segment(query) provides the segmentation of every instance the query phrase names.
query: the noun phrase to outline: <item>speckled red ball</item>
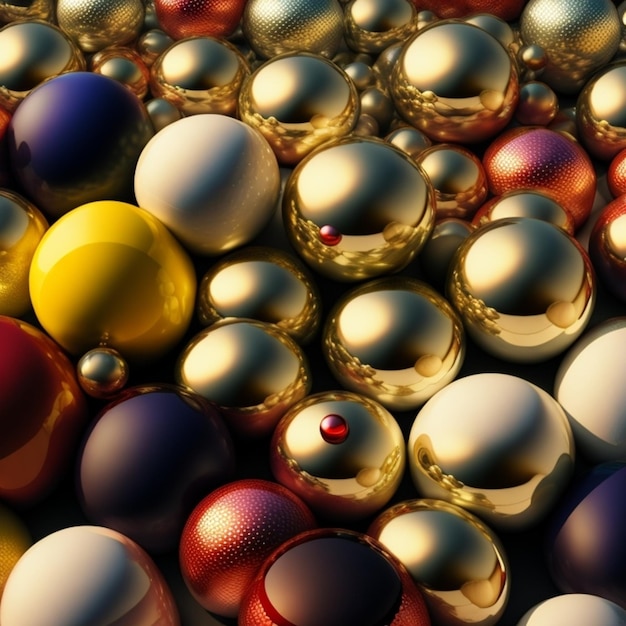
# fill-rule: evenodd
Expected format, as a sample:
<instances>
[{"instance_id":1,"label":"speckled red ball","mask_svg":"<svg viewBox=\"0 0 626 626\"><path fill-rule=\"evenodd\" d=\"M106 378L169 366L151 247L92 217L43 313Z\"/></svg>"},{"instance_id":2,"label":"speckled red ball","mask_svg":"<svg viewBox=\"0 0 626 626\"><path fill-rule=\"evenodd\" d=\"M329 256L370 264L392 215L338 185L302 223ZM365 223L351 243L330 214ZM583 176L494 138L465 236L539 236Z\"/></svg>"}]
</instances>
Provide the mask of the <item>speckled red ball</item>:
<instances>
[{"instance_id":1,"label":"speckled red ball","mask_svg":"<svg viewBox=\"0 0 626 626\"><path fill-rule=\"evenodd\" d=\"M615 199L626 192L626 149L623 149L613 157L609 165L606 178L608 187L610 192Z\"/></svg>"},{"instance_id":2,"label":"speckled red ball","mask_svg":"<svg viewBox=\"0 0 626 626\"><path fill-rule=\"evenodd\" d=\"M462 17L477 13L488 13L507 21L517 19L521 13L527 0L417 0L413 0L417 10L429 10L442 19Z\"/></svg>"}]
</instances>

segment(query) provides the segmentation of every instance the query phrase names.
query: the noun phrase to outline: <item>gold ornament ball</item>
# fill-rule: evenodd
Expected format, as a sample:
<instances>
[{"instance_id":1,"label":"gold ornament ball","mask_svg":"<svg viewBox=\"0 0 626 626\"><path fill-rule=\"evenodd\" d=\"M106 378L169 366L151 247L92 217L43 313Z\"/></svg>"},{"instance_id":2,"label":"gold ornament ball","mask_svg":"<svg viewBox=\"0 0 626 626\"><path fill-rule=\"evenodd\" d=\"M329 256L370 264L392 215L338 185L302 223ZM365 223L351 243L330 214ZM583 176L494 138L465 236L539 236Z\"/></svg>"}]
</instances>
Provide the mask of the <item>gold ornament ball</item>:
<instances>
[{"instance_id":1,"label":"gold ornament ball","mask_svg":"<svg viewBox=\"0 0 626 626\"><path fill-rule=\"evenodd\" d=\"M483 141L499 133L512 119L519 95L519 88L517 70L509 52L496 38L480 27L457 20L440 20L418 31L406 41L393 68L390 87L399 115L437 142L474 143Z\"/></svg>"},{"instance_id":2,"label":"gold ornament ball","mask_svg":"<svg viewBox=\"0 0 626 626\"><path fill-rule=\"evenodd\" d=\"M148 93L149 71L138 52L131 48L120 46L111 46L91 55L89 62L90 71L106 76L116 80L125 86L142 101Z\"/></svg>"},{"instance_id":3,"label":"gold ornament ball","mask_svg":"<svg viewBox=\"0 0 626 626\"><path fill-rule=\"evenodd\" d=\"M153 98L145 103L147 112L150 118L156 133L166 126L182 118L183 116L182 112L174 105L169 101L162 98Z\"/></svg>"},{"instance_id":4,"label":"gold ornament ball","mask_svg":"<svg viewBox=\"0 0 626 626\"><path fill-rule=\"evenodd\" d=\"M574 470L575 448L572 432L564 410L556 400L544 390L522 378L504 373L480 373L456 379L432 397L417 413L409 433L407 460L413 482L422 497L444 500L468 510L497 530L517 531L533 527L548 514L569 483Z\"/></svg>"},{"instance_id":5,"label":"gold ornament ball","mask_svg":"<svg viewBox=\"0 0 626 626\"><path fill-rule=\"evenodd\" d=\"M302 160L292 171L286 183L283 198L283 217L287 234L294 248L314 271L339 281L349 282L371 278L401 270L415 258L430 235L434 224L434 192L422 169L402 151L378 138L348 137L335 142L329 142Z\"/></svg>"},{"instance_id":6,"label":"gold ornament ball","mask_svg":"<svg viewBox=\"0 0 626 626\"><path fill-rule=\"evenodd\" d=\"M271 440L270 467L276 480L301 497L318 516L334 523L361 520L379 510L387 504L399 487L406 465L406 449L401 429L392 414L374 400L348 391L327 391L310 395L292 406L277 425Z\"/></svg>"},{"instance_id":7,"label":"gold ornament ball","mask_svg":"<svg viewBox=\"0 0 626 626\"><path fill-rule=\"evenodd\" d=\"M7 189L0 189L0 315L20 317L32 310L29 289L29 276L30 266L37 247L49 225L43 214L24 197Z\"/></svg>"},{"instance_id":8,"label":"gold ornament ball","mask_svg":"<svg viewBox=\"0 0 626 626\"><path fill-rule=\"evenodd\" d=\"M401 126L392 130L385 136L385 140L400 149L413 159L417 160L422 151L434 144L429 137L421 131L411 126Z\"/></svg>"},{"instance_id":9,"label":"gold ornament ball","mask_svg":"<svg viewBox=\"0 0 626 626\"><path fill-rule=\"evenodd\" d=\"M16 21L25 21L36 20L49 21L53 17L54 9L54 4L52 0L32 0L25 2L22 0L3 0L0 4L0 23L6 24Z\"/></svg>"},{"instance_id":10,"label":"gold ornament ball","mask_svg":"<svg viewBox=\"0 0 626 626\"><path fill-rule=\"evenodd\" d=\"M140 35L135 45L135 48L144 62L146 66L150 68L156 59L163 53L174 43L174 39L159 28L151 28Z\"/></svg>"},{"instance_id":11,"label":"gold ornament ball","mask_svg":"<svg viewBox=\"0 0 626 626\"><path fill-rule=\"evenodd\" d=\"M271 59L260 66L244 81L239 93L238 104L238 115L243 122L256 129L266 138L280 162L286 165L294 165L320 145L332 139L346 136L355 127L360 111L360 100L354 83L340 67L320 55L308 53L288 53Z\"/></svg>"},{"instance_id":12,"label":"gold ornament ball","mask_svg":"<svg viewBox=\"0 0 626 626\"><path fill-rule=\"evenodd\" d=\"M310 392L312 381L307 357L297 342L286 332L274 324L244 319L226 319L215 323L201 331L190 340L182 351L177 361L175 375L178 383L216 404L224 417L235 432L245 437L254 438L268 435L287 410Z\"/></svg>"},{"instance_id":13,"label":"gold ornament ball","mask_svg":"<svg viewBox=\"0 0 626 626\"><path fill-rule=\"evenodd\" d=\"M249 66L242 53L232 44L226 40L208 36L197 36L179 40L166 49L152 64L150 83L152 95L169 101L186 115L202 113L211 113L234 116L241 85L250 72Z\"/></svg>"},{"instance_id":14,"label":"gold ornament ball","mask_svg":"<svg viewBox=\"0 0 626 626\"><path fill-rule=\"evenodd\" d=\"M13 568L21 557L28 549L32 544L32 538L24 522L10 509L4 505L0 503L0 600L2 597L3 591L8 578Z\"/></svg>"},{"instance_id":15,"label":"gold ornament ball","mask_svg":"<svg viewBox=\"0 0 626 626\"><path fill-rule=\"evenodd\" d=\"M528 363L545 361L561 353L573 343L589 323L596 302L596 280L588 254L577 241L558 226L543 220L528 217L499 219L478 228L463 241L453 258L447 285L448 297L460 314L468 333L484 351L505 361Z\"/></svg>"},{"instance_id":16,"label":"gold ornament ball","mask_svg":"<svg viewBox=\"0 0 626 626\"><path fill-rule=\"evenodd\" d=\"M108 399L112 397L124 388L129 378L128 365L120 353L113 349L105 347L97 347L84 354L77 363L77 378L81 387L89 396L100 399Z\"/></svg>"},{"instance_id":17,"label":"gold ornament ball","mask_svg":"<svg viewBox=\"0 0 626 626\"><path fill-rule=\"evenodd\" d=\"M68 35L54 24L38 20L11 22L0 29L0 106L12 112L18 105L34 88L47 79L67 72L84 70L86 66L83 54Z\"/></svg>"},{"instance_id":18,"label":"gold ornament ball","mask_svg":"<svg viewBox=\"0 0 626 626\"><path fill-rule=\"evenodd\" d=\"M556 116L559 110L559 102L556 94L549 85L541 81L532 80L524 83L520 89L520 95L518 105L515 112L515 120L521 124L529 126L533 125L546 126L552 122Z\"/></svg>"},{"instance_id":19,"label":"gold ornament ball","mask_svg":"<svg viewBox=\"0 0 626 626\"><path fill-rule=\"evenodd\" d=\"M372 398L392 410L411 410L418 407L457 376L465 358L465 335L461 320L446 299L424 282L408 277L383 277L350 290L338 300L328 315L323 333L323 351L331 372L343 387Z\"/></svg>"},{"instance_id":20,"label":"gold ornament ball","mask_svg":"<svg viewBox=\"0 0 626 626\"><path fill-rule=\"evenodd\" d=\"M143 0L58 0L56 7L56 17L59 27L73 39L84 52L92 53L109 46L127 44L139 35L143 26L145 11Z\"/></svg>"},{"instance_id":21,"label":"gold ornament ball","mask_svg":"<svg viewBox=\"0 0 626 626\"><path fill-rule=\"evenodd\" d=\"M539 45L545 52L547 61L540 78L556 91L566 94L574 94L578 92L593 73L609 62L618 50L621 38L622 25L615 4L610 0L580 0L576 2L555 2L551 0L529 0L522 12L519 21L519 27L522 43L526 45Z\"/></svg>"},{"instance_id":22,"label":"gold ornament ball","mask_svg":"<svg viewBox=\"0 0 626 626\"><path fill-rule=\"evenodd\" d=\"M344 31L344 15L342 6L338 0L318 0L314 2L307 0L248 0L245 5L241 24L243 33L252 49L258 57L268 59L287 52L309 52L331 58L340 48Z\"/></svg>"},{"instance_id":23,"label":"gold ornament ball","mask_svg":"<svg viewBox=\"0 0 626 626\"><path fill-rule=\"evenodd\" d=\"M423 594L434 622L451 626L494 626L498 624L508 604L511 588L511 582L508 558L501 542L495 532L469 511L445 501L424 498L402 501L384 510L370 524L367 533L379 541L404 565Z\"/></svg>"},{"instance_id":24,"label":"gold ornament ball","mask_svg":"<svg viewBox=\"0 0 626 626\"><path fill-rule=\"evenodd\" d=\"M307 344L316 333L321 321L320 293L313 277L307 268L293 255L276 248L249 246L228 255L217 262L205 273L199 285L198 300L198 313L201 323L207 326L225 318L247 318L275 324L289 334L300 344Z\"/></svg>"}]
</instances>

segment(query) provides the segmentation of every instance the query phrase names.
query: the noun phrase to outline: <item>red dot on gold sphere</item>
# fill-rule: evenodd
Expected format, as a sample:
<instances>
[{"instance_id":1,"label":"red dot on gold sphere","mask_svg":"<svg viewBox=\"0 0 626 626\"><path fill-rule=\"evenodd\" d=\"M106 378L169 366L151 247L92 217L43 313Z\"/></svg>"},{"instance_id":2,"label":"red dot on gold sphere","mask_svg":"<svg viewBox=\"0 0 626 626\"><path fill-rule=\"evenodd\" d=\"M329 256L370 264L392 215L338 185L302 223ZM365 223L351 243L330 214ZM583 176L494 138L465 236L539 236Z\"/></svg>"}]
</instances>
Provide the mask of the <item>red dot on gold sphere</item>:
<instances>
[{"instance_id":1,"label":"red dot on gold sphere","mask_svg":"<svg viewBox=\"0 0 626 626\"><path fill-rule=\"evenodd\" d=\"M341 444L347 439L349 432L349 427L347 421L342 416L335 414L328 414L320 421L320 432L323 438L327 443L336 444Z\"/></svg>"},{"instance_id":2,"label":"red dot on gold sphere","mask_svg":"<svg viewBox=\"0 0 626 626\"><path fill-rule=\"evenodd\" d=\"M330 225L323 225L319 230L319 236L321 241L326 245L330 246L334 246L340 243L342 236L340 232L334 227Z\"/></svg>"}]
</instances>

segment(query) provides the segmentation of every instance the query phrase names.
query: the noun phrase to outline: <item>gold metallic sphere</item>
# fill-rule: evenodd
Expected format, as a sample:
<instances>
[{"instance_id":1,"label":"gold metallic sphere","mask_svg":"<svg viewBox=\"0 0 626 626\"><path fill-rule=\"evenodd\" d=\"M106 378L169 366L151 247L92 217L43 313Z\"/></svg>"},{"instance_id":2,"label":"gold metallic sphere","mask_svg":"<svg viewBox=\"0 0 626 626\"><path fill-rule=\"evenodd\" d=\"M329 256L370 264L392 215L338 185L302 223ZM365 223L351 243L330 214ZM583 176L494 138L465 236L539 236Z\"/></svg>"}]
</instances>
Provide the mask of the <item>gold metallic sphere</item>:
<instances>
[{"instance_id":1,"label":"gold metallic sphere","mask_svg":"<svg viewBox=\"0 0 626 626\"><path fill-rule=\"evenodd\" d=\"M602 160L609 161L619 152L626 147L626 60L607 66L595 74L585 85L578 97L576 105L576 121L581 142L592 156Z\"/></svg>"},{"instance_id":2,"label":"gold metallic sphere","mask_svg":"<svg viewBox=\"0 0 626 626\"><path fill-rule=\"evenodd\" d=\"M85 52L95 52L109 46L128 44L140 34L143 24L145 10L143 0L58 0L56 7L56 16L58 24L78 45Z\"/></svg>"},{"instance_id":3,"label":"gold metallic sphere","mask_svg":"<svg viewBox=\"0 0 626 626\"><path fill-rule=\"evenodd\" d=\"M390 45L399 42L403 42L417 30L417 11L412 0L351 0L344 6L345 22L345 41L349 48L356 51L370 53L379 53Z\"/></svg>"},{"instance_id":4,"label":"gold metallic sphere","mask_svg":"<svg viewBox=\"0 0 626 626\"><path fill-rule=\"evenodd\" d=\"M309 52L331 58L338 50L342 41L344 30L344 15L342 6L338 0L318 0L314 2L307 0L247 0L241 23L243 34L258 57L268 59L287 52Z\"/></svg>"},{"instance_id":5,"label":"gold metallic sphere","mask_svg":"<svg viewBox=\"0 0 626 626\"><path fill-rule=\"evenodd\" d=\"M376 138L349 137L335 142L329 142L301 161L293 170L286 183L283 198L283 218L289 240L308 265L317 272L340 281L353 281L371 278L403 269L418 253L431 233L434 223L434 192L422 169L407 155L387 142Z\"/></svg>"},{"instance_id":6,"label":"gold metallic sphere","mask_svg":"<svg viewBox=\"0 0 626 626\"><path fill-rule=\"evenodd\" d=\"M153 98L145 103L147 111L156 132L162 129L166 126L182 118L183 116L182 112L170 102L162 98Z\"/></svg>"},{"instance_id":7,"label":"gold metallic sphere","mask_svg":"<svg viewBox=\"0 0 626 626\"><path fill-rule=\"evenodd\" d=\"M388 128L395 114L395 110L392 99L381 89L374 86L369 86L360 93L360 107L361 115L371 115L376 121L380 130L386 131Z\"/></svg>"},{"instance_id":8,"label":"gold metallic sphere","mask_svg":"<svg viewBox=\"0 0 626 626\"><path fill-rule=\"evenodd\" d=\"M166 49L152 64L150 85L152 95L167 100L187 115L202 113L213 113L233 116L235 113L239 91L244 80L250 73L249 65L237 48L226 40L207 36L198 36L179 40Z\"/></svg>"},{"instance_id":9,"label":"gold metallic sphere","mask_svg":"<svg viewBox=\"0 0 626 626\"><path fill-rule=\"evenodd\" d=\"M53 0L32 0L25 2L22 0L2 0L0 3L0 23L9 23L15 21L39 20L48 21L52 18L54 11L54 4Z\"/></svg>"},{"instance_id":10,"label":"gold metallic sphere","mask_svg":"<svg viewBox=\"0 0 626 626\"><path fill-rule=\"evenodd\" d=\"M48 222L42 213L24 197L7 189L0 189L0 314L19 318L32 310L29 289L29 276L30 266L37 247L48 227Z\"/></svg>"},{"instance_id":11,"label":"gold metallic sphere","mask_svg":"<svg viewBox=\"0 0 626 626\"><path fill-rule=\"evenodd\" d=\"M390 86L399 114L408 122L429 136L436 142L471 143L484 141L501 131L511 120L517 103L519 90L517 70L510 54L496 38L478 26L457 20L441 20L420 30L405 43L393 69Z\"/></svg>"},{"instance_id":12,"label":"gold metallic sphere","mask_svg":"<svg viewBox=\"0 0 626 626\"><path fill-rule=\"evenodd\" d=\"M404 565L423 594L434 622L451 626L491 626L498 624L508 604L511 586L508 558L499 537L476 516L460 507L442 500L428 499L416 499L399 502L377 515L366 532L379 541Z\"/></svg>"},{"instance_id":13,"label":"gold metallic sphere","mask_svg":"<svg viewBox=\"0 0 626 626\"><path fill-rule=\"evenodd\" d=\"M89 67L91 71L116 80L125 86L142 101L148 93L149 71L138 52L131 48L120 46L113 46L104 49L92 55L89 61Z\"/></svg>"},{"instance_id":14,"label":"gold metallic sphere","mask_svg":"<svg viewBox=\"0 0 626 626\"><path fill-rule=\"evenodd\" d=\"M0 29L0 106L12 112L30 91L45 80L66 72L85 70L86 64L82 53L67 34L55 25L44 21L33 20L12 22Z\"/></svg>"},{"instance_id":15,"label":"gold metallic sphere","mask_svg":"<svg viewBox=\"0 0 626 626\"><path fill-rule=\"evenodd\" d=\"M272 148L280 162L287 165L294 165L313 150L328 140L345 136L354 128L360 113L360 102L355 85L343 70L329 60L319 55L307 53L288 53L274 58L262 64L244 81L239 93L238 114L241 120L262 133Z\"/></svg>"},{"instance_id":16,"label":"gold metallic sphere","mask_svg":"<svg viewBox=\"0 0 626 626\"><path fill-rule=\"evenodd\" d=\"M213 265L204 275L199 285L198 300L198 314L202 325L209 325L226 318L247 318L275 324L301 344L307 344L317 331L321 320L320 296L318 288L309 270L294 256L279 249L254 246L244 248L224 257Z\"/></svg>"},{"instance_id":17,"label":"gold metallic sphere","mask_svg":"<svg viewBox=\"0 0 626 626\"><path fill-rule=\"evenodd\" d=\"M390 410L414 410L456 377L463 363L465 355L465 336L461 320L446 299L425 283L411 277L385 277L367 283L351 290L338 300L328 315L323 333L323 350L330 370L343 387L375 399Z\"/></svg>"},{"instance_id":18,"label":"gold metallic sphere","mask_svg":"<svg viewBox=\"0 0 626 626\"><path fill-rule=\"evenodd\" d=\"M312 382L307 358L300 346L284 331L274 324L244 319L228 319L216 323L204 329L189 341L178 358L175 375L178 383L215 403L224 417L235 432L246 437L258 437L268 435L289 407L306 396L310 390Z\"/></svg>"},{"instance_id":19,"label":"gold metallic sphere","mask_svg":"<svg viewBox=\"0 0 626 626\"><path fill-rule=\"evenodd\" d=\"M545 51L547 62L540 78L557 91L568 94L577 93L593 73L608 63L618 50L621 37L621 22L615 4L610 0L580 0L576 2L555 2L551 0L529 0L521 14L519 24L522 41L526 45L538 45Z\"/></svg>"},{"instance_id":20,"label":"gold metallic sphere","mask_svg":"<svg viewBox=\"0 0 626 626\"><path fill-rule=\"evenodd\" d=\"M376 401L347 391L329 391L311 395L292 406L276 426L270 446L270 465L275 479L298 495L320 516L334 522L363 519L381 509L394 495L401 482L406 464L406 449L401 429L393 416Z\"/></svg>"},{"instance_id":21,"label":"gold metallic sphere","mask_svg":"<svg viewBox=\"0 0 626 626\"><path fill-rule=\"evenodd\" d=\"M163 31L158 28L152 28L142 33L137 40L135 47L147 67L151 67L155 60L169 48L174 43L174 39Z\"/></svg>"},{"instance_id":22,"label":"gold metallic sphere","mask_svg":"<svg viewBox=\"0 0 626 626\"><path fill-rule=\"evenodd\" d=\"M507 49L515 54L517 43L517 39L516 34L510 24L502 18L488 12L475 12L463 17L464 22L475 25L484 30L493 36Z\"/></svg>"},{"instance_id":23,"label":"gold metallic sphere","mask_svg":"<svg viewBox=\"0 0 626 626\"><path fill-rule=\"evenodd\" d=\"M28 549L32 544L32 539L27 527L21 519L10 509L0 503L0 599L10 573L21 557Z\"/></svg>"},{"instance_id":24,"label":"gold metallic sphere","mask_svg":"<svg viewBox=\"0 0 626 626\"><path fill-rule=\"evenodd\" d=\"M544 390L520 377L501 373L479 373L455 380L432 397L416 415L409 434L407 459L412 479L422 497L445 500L466 509L498 530L522 530L534 525L546 516L569 483L573 473L575 449L572 432L564 410L555 399Z\"/></svg>"},{"instance_id":25,"label":"gold metallic sphere","mask_svg":"<svg viewBox=\"0 0 626 626\"><path fill-rule=\"evenodd\" d=\"M109 399L125 387L129 377L128 365L122 356L115 350L105 347L97 347L84 354L77 363L77 378L81 387L89 396L100 399Z\"/></svg>"},{"instance_id":26,"label":"gold metallic sphere","mask_svg":"<svg viewBox=\"0 0 626 626\"><path fill-rule=\"evenodd\" d=\"M527 81L520 88L520 95L518 104L515 113L515 117L516 121L523 125L535 125L546 126L554 120L559 109L559 102L556 94L549 85L540 81Z\"/></svg>"},{"instance_id":27,"label":"gold metallic sphere","mask_svg":"<svg viewBox=\"0 0 626 626\"><path fill-rule=\"evenodd\" d=\"M471 151L465 147L453 144L438 143L425 149L416 157L416 161L424 170L434 189L435 199L436 219L455 217L462 219L470 219L487 198L488 192L487 178L481 160Z\"/></svg>"},{"instance_id":28,"label":"gold metallic sphere","mask_svg":"<svg viewBox=\"0 0 626 626\"><path fill-rule=\"evenodd\" d=\"M421 131L411 126L401 126L391 131L385 136L385 140L400 149L413 159L417 159L421 152L432 145L431 139Z\"/></svg>"},{"instance_id":29,"label":"gold metallic sphere","mask_svg":"<svg viewBox=\"0 0 626 626\"><path fill-rule=\"evenodd\" d=\"M481 348L504 361L517 362L540 362L556 356L570 346L584 330L591 318L596 300L596 281L588 254L577 241L558 226L543 220L523 217L499 219L475 230L459 247L453 260L447 286L449 299L461 315L467 332Z\"/></svg>"}]
</instances>

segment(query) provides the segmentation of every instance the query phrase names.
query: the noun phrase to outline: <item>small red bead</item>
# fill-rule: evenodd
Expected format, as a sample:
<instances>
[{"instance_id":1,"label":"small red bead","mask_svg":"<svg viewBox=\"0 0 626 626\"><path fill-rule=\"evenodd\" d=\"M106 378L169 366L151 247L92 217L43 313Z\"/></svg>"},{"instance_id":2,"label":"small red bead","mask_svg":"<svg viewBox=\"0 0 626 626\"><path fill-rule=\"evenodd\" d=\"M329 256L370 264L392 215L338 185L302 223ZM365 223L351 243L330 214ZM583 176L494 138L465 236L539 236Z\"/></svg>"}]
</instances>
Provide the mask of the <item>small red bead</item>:
<instances>
[{"instance_id":1,"label":"small red bead","mask_svg":"<svg viewBox=\"0 0 626 626\"><path fill-rule=\"evenodd\" d=\"M342 416L335 414L329 414L322 419L320 425L320 432L323 438L327 443L336 444L341 444L347 439L349 432L349 427L347 421Z\"/></svg>"},{"instance_id":2,"label":"small red bead","mask_svg":"<svg viewBox=\"0 0 626 626\"><path fill-rule=\"evenodd\" d=\"M337 245L341 241L342 237L341 233L334 227L330 225L325 225L320 228L319 233L320 240L326 245L331 246Z\"/></svg>"}]
</instances>

